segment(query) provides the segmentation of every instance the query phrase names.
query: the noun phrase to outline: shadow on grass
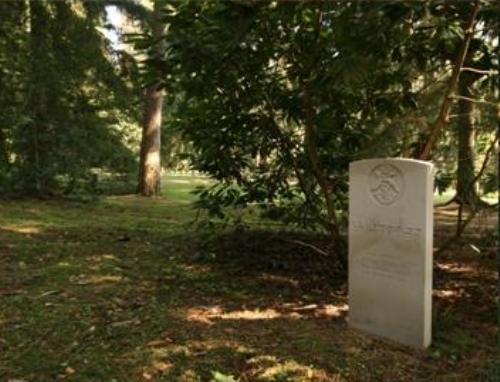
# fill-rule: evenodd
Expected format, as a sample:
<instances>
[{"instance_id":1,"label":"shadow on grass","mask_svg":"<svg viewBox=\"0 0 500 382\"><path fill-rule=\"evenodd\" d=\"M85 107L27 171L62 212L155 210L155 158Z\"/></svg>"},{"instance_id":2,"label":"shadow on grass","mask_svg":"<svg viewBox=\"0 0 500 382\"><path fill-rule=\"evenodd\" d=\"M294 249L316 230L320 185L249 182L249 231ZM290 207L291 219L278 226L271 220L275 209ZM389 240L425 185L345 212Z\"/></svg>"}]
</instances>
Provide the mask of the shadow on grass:
<instances>
[{"instance_id":1,"label":"shadow on grass","mask_svg":"<svg viewBox=\"0 0 500 382\"><path fill-rule=\"evenodd\" d=\"M14 205L4 208L0 223L0 379L91 381L210 381L215 371L243 381L357 381L456 380L477 380L477 373L493 353L495 328L489 313L482 316L480 312L485 300L477 284L484 275L459 266L447 258L437 280L435 345L427 352L420 352L350 330L347 325L346 277L333 259L295 242L310 243L328 252L328 239L322 236L258 231L212 233L207 242L200 234L186 231L183 222L188 210L169 202L151 203L129 197L90 207L50 204Z\"/></svg>"}]
</instances>

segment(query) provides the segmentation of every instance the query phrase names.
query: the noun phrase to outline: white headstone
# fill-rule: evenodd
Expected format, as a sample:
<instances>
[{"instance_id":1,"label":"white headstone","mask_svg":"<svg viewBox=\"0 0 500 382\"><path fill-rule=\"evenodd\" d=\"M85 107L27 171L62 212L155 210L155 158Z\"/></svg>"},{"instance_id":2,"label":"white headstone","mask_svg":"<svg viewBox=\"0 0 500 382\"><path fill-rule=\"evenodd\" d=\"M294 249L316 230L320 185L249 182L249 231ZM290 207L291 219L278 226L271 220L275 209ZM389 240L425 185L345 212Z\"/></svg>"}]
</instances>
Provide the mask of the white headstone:
<instances>
[{"instance_id":1,"label":"white headstone","mask_svg":"<svg viewBox=\"0 0 500 382\"><path fill-rule=\"evenodd\" d=\"M430 345L431 339L433 224L433 165L428 162L406 159L371 159L353 162L350 166L349 217L349 320L351 325L369 333L388 338L403 344L424 348Z\"/></svg>"}]
</instances>

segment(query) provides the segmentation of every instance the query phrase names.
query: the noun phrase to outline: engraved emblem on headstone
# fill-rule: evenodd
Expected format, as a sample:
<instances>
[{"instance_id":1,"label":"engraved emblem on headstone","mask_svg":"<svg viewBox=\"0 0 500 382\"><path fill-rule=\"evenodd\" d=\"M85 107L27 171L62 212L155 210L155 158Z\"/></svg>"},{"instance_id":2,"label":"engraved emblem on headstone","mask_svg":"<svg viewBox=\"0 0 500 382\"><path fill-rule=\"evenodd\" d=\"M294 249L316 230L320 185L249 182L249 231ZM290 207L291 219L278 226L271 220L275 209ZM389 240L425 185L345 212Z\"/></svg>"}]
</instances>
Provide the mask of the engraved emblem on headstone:
<instances>
[{"instance_id":1,"label":"engraved emblem on headstone","mask_svg":"<svg viewBox=\"0 0 500 382\"><path fill-rule=\"evenodd\" d=\"M403 192L404 184L404 180L403 175L399 169L392 165L388 164L380 164L371 171L369 178L369 182L370 192L373 198L380 204L386 206L390 205L399 199Z\"/></svg>"}]
</instances>

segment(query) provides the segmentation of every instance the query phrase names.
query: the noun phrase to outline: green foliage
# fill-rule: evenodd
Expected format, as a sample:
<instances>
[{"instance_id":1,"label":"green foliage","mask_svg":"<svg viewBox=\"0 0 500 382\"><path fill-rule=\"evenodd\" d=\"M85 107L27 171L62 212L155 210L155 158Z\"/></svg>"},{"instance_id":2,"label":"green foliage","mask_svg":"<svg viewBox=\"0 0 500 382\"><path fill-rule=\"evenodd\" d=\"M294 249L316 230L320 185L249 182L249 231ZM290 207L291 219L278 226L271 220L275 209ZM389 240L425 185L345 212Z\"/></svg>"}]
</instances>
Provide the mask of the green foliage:
<instances>
[{"instance_id":1,"label":"green foliage","mask_svg":"<svg viewBox=\"0 0 500 382\"><path fill-rule=\"evenodd\" d=\"M436 79L446 74L448 62L453 59L463 36L462 26L470 11L470 4L434 2L362 2L355 3L319 2L186 1L169 3L165 10L165 22L169 24L169 32L163 42L137 37L143 49L151 49L159 42L167 45L164 58L152 57L146 61L145 79L161 81L170 96L170 129L182 132L184 138L193 145L190 162L197 170L207 173L219 183L199 193L198 205L218 217L224 217L224 207L258 205L264 215L311 228L320 227L328 220L325 205L324 187L333 195L335 209L341 218L347 209L347 166L353 160L378 156L412 156L424 139L439 109L446 83ZM436 160L441 174L436 183L441 192L455 180L456 139L448 134ZM487 7L481 17L486 27L474 40L478 64L482 59L490 68L496 58L490 53L493 38L491 10ZM321 168L324 182L315 167ZM318 159L317 167L312 158L315 154Z\"/></svg>"},{"instance_id":2,"label":"green foliage","mask_svg":"<svg viewBox=\"0 0 500 382\"><path fill-rule=\"evenodd\" d=\"M258 204L267 216L273 216L303 225L314 226L326 219L321 193L307 146L305 132L309 113L316 133L313 139L317 142L319 161L335 199L335 208L341 212L346 210L347 172L349 161L373 155L396 155L401 149L395 143L399 137L392 133L385 137L383 144L373 144L388 121L396 121L402 113L415 109L417 100L413 92L411 80L417 69L418 58L412 54L420 50L418 43L425 31L411 31L422 18L423 6L403 4L333 3L290 3L189 1L169 6L164 19L170 24L166 41L168 53L164 61L154 60L148 62L151 76L160 74L169 93L175 95L176 108L171 122L194 145L190 160L196 169L209 174L221 183L200 193L200 205L219 217L223 216L222 207ZM144 41L146 46L154 42Z\"/></svg>"},{"instance_id":3,"label":"green foliage","mask_svg":"<svg viewBox=\"0 0 500 382\"><path fill-rule=\"evenodd\" d=\"M0 75L3 88L0 97L0 145L2 149L0 169L2 184L0 192L16 192L41 194L93 192L96 187L98 169L115 172L130 172L135 166L135 155L127 141L132 137L131 133L138 116L137 106L133 105L138 95L131 83L122 78L107 41L98 30L105 24L105 4L91 1L61 2L31 1L27 2L2 2L0 12L2 19L1 34L7 36L7 40L0 44Z\"/></svg>"}]
</instances>

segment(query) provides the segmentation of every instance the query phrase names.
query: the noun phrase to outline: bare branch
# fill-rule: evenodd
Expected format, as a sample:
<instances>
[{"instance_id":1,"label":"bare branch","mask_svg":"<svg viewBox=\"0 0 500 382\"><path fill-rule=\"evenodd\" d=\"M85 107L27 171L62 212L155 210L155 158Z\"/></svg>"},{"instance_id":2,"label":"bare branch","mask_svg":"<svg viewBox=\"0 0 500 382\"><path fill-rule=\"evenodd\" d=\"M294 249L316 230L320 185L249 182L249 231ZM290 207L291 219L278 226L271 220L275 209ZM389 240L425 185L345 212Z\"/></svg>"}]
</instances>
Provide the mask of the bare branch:
<instances>
[{"instance_id":1,"label":"bare branch","mask_svg":"<svg viewBox=\"0 0 500 382\"><path fill-rule=\"evenodd\" d=\"M464 96L458 95L452 95L448 98L455 99L460 99L475 103L485 104L494 106L498 108L499 106L500 108L500 104L484 100L480 99L476 99Z\"/></svg>"},{"instance_id":2,"label":"bare branch","mask_svg":"<svg viewBox=\"0 0 500 382\"><path fill-rule=\"evenodd\" d=\"M324 256L330 257L331 255L327 252L309 243L306 243L298 240L294 240L280 239L283 241L289 243L300 245L311 249L320 254Z\"/></svg>"},{"instance_id":3,"label":"bare branch","mask_svg":"<svg viewBox=\"0 0 500 382\"><path fill-rule=\"evenodd\" d=\"M462 66L461 71L467 71L477 73L479 74L492 75L500 73L496 70L484 70L468 67L463 67Z\"/></svg>"}]
</instances>

